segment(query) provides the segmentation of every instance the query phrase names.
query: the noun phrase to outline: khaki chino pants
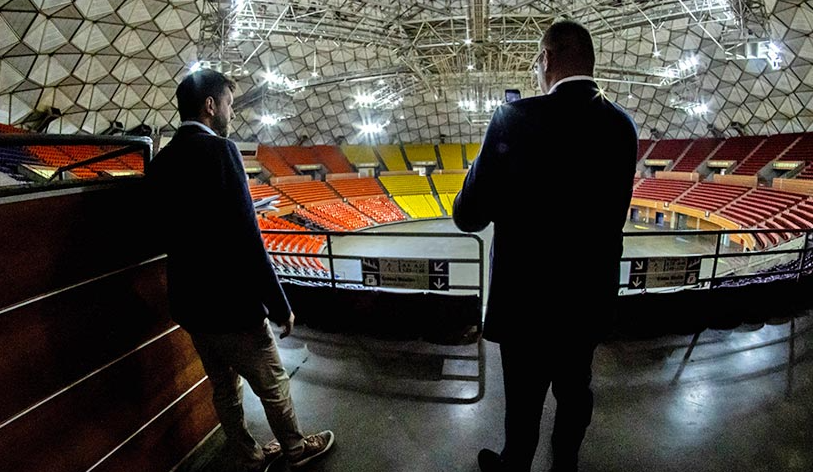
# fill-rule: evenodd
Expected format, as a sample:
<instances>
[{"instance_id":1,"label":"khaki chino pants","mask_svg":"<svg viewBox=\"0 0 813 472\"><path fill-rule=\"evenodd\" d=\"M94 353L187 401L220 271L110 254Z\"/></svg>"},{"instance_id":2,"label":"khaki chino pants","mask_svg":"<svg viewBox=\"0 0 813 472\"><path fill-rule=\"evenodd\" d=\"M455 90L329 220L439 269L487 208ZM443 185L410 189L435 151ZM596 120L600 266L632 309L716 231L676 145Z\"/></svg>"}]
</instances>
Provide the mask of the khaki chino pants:
<instances>
[{"instance_id":1,"label":"khaki chino pants","mask_svg":"<svg viewBox=\"0 0 813 472\"><path fill-rule=\"evenodd\" d=\"M300 454L304 447L304 438L297 420L289 388L290 379L281 362L270 323L266 319L261 327L248 332L222 334L190 333L194 345L201 359L205 371L213 387L213 403L227 439L245 461L249 463L263 460L262 448L248 430L244 419L242 377L246 380L254 393L259 397L265 412L270 429L288 456Z\"/></svg>"}]
</instances>

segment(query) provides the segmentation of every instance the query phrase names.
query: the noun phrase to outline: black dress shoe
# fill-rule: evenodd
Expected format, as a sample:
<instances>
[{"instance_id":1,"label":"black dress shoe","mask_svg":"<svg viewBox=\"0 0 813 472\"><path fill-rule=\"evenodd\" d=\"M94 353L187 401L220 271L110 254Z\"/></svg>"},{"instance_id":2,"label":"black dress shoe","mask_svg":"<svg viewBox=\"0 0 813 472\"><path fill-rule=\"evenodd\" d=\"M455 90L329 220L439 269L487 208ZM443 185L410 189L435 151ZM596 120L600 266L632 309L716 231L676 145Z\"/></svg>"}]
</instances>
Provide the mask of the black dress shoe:
<instances>
[{"instance_id":1,"label":"black dress shoe","mask_svg":"<svg viewBox=\"0 0 813 472\"><path fill-rule=\"evenodd\" d=\"M499 454L489 449L481 449L478 454L478 464L481 472L504 472L503 462Z\"/></svg>"}]
</instances>

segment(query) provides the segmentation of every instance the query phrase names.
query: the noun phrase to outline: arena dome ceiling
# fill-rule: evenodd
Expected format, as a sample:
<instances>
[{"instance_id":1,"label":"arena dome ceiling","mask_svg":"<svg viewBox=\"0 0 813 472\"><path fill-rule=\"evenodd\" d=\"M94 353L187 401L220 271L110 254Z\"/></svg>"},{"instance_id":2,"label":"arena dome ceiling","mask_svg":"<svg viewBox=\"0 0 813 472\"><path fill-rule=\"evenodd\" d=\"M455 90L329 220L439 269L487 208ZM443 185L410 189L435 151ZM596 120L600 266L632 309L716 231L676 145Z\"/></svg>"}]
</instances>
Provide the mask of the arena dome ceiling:
<instances>
[{"instance_id":1,"label":"arena dome ceiling","mask_svg":"<svg viewBox=\"0 0 813 472\"><path fill-rule=\"evenodd\" d=\"M53 109L60 111L46 129L53 133L103 133L119 122L127 130L146 124L168 135L179 122L174 103L175 87L196 62L231 74L238 83L233 139L275 144L394 143L479 142L491 111L506 88L518 88L525 97L538 94L531 68L542 32L556 18L573 18L587 25L594 35L597 58L596 78L608 97L630 111L641 129L641 137L689 138L725 134L774 134L813 130L813 8L810 2L789 1L503 0L431 0L427 1L335 0L262 1L48 0L0 0L0 122L30 127Z\"/></svg>"}]
</instances>

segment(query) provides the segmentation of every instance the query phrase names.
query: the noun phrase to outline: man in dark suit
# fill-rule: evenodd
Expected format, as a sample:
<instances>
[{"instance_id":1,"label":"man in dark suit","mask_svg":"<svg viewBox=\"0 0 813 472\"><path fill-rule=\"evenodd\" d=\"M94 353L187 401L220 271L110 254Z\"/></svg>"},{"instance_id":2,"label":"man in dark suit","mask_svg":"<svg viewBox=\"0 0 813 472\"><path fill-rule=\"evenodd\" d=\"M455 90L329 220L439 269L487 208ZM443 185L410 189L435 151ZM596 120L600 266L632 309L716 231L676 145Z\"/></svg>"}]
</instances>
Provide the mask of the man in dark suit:
<instances>
[{"instance_id":1,"label":"man in dark suit","mask_svg":"<svg viewBox=\"0 0 813 472\"><path fill-rule=\"evenodd\" d=\"M593 396L590 385L594 350L609 326L618 290L623 231L631 198L637 154L637 128L627 113L604 97L593 78L595 58L590 32L574 21L554 22L542 38L535 66L542 95L498 106L489 124L479 152L454 203L453 218L458 228L468 232L481 231L494 222L489 287L483 338L500 344L505 392L505 444L500 454L484 448L477 458L482 471L529 472L537 448L544 401L550 386L557 405L551 442L552 470L577 471L578 453L592 416ZM577 293L578 300L565 298L563 293ZM599 310L588 311L585 299Z\"/></svg>"},{"instance_id":2,"label":"man in dark suit","mask_svg":"<svg viewBox=\"0 0 813 472\"><path fill-rule=\"evenodd\" d=\"M234 116L232 107L235 82L219 72L204 69L187 76L178 86L176 96L182 122L172 140L151 161L146 172L153 205L158 217L157 233L162 236L167 255L167 281L170 311L174 320L189 333L213 388L213 402L227 439L249 470L265 470L274 458L284 455L292 467L301 466L329 450L335 438L330 430L305 437L300 429L289 390L289 378L280 360L269 319L282 327L281 339L292 333L295 317L267 254L257 222L240 153L234 143L227 139L230 123ZM246 428L242 403L242 378L246 379L263 405L269 425L276 439L262 448Z\"/></svg>"}]
</instances>

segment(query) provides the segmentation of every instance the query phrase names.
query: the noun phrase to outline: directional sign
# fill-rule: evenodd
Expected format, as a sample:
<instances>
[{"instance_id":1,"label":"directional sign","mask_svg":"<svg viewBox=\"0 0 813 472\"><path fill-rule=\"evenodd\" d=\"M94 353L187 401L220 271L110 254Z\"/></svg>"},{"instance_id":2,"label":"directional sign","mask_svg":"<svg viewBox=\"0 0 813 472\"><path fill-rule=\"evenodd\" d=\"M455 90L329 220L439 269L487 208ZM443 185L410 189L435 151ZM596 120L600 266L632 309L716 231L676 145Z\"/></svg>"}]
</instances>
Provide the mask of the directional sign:
<instances>
[{"instance_id":1,"label":"directional sign","mask_svg":"<svg viewBox=\"0 0 813 472\"><path fill-rule=\"evenodd\" d=\"M701 264L701 257L697 256L673 257L639 258L631 260L628 288L635 289L692 285L698 283Z\"/></svg>"},{"instance_id":2,"label":"directional sign","mask_svg":"<svg viewBox=\"0 0 813 472\"><path fill-rule=\"evenodd\" d=\"M390 258L361 258L362 281L365 286L382 286L400 288L449 291L449 264L448 260L432 259Z\"/></svg>"}]
</instances>

